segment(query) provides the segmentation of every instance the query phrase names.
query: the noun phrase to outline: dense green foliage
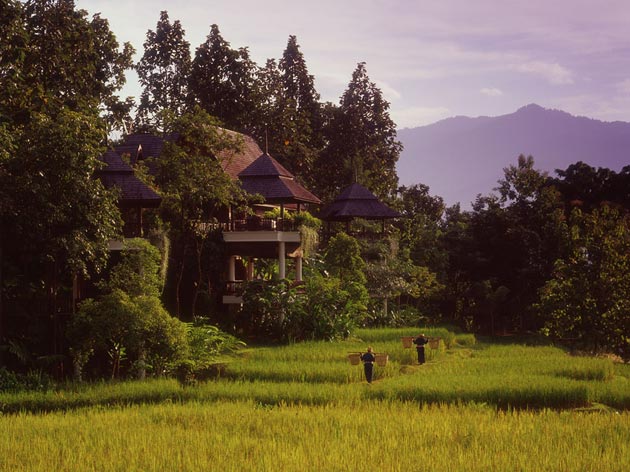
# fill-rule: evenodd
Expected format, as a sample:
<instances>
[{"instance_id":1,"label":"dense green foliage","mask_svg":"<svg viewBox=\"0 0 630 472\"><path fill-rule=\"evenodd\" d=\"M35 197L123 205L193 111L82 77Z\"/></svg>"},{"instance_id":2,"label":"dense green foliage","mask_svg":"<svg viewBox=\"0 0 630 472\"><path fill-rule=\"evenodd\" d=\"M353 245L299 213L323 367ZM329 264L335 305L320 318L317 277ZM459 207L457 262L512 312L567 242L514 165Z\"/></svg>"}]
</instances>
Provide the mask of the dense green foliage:
<instances>
[{"instance_id":1,"label":"dense green foliage","mask_svg":"<svg viewBox=\"0 0 630 472\"><path fill-rule=\"evenodd\" d=\"M185 32L180 22L176 20L171 24L167 11L162 11L155 30L147 32L143 55L135 68L138 74L140 83L143 87L136 119L137 124L141 126L160 130L164 130L162 112L180 114L184 112L187 100L188 76L191 67L190 46L185 39Z\"/></svg>"},{"instance_id":2,"label":"dense green foliage","mask_svg":"<svg viewBox=\"0 0 630 472\"><path fill-rule=\"evenodd\" d=\"M255 401L266 405L297 404L355 406L362 401L385 399L393 402L475 404L485 403L496 409L545 408L562 409L607 407L622 410L630 409L630 370L608 358L577 357L550 346L535 346L517 342L492 344L478 341L470 335L457 333L445 328L422 328L424 335L441 338L438 349L427 348L427 365L415 365L415 349L402 347L401 337L418 335L419 328L358 329L355 337L336 341L311 341L273 347L252 347L238 351L238 356L224 357L216 362L215 380L199 384L189 389L173 380L158 380L100 385L71 385L56 392L25 392L0 395L0 404L5 413L20 411L51 411L91 405L149 403L162 402L167 399L174 401ZM375 352L389 354L389 362L385 367L375 366L376 381L368 388L358 388L364 380L361 366L348 363L348 354L365 350L367 345L373 346Z\"/></svg>"},{"instance_id":3,"label":"dense green foliage","mask_svg":"<svg viewBox=\"0 0 630 472\"><path fill-rule=\"evenodd\" d=\"M160 208L162 218L170 227L170 236L172 243L172 263L169 276L170 286L174 287L175 299L171 305L176 316L187 317L208 313L197 313L197 301L201 288L215 282L212 277L215 268L204 265L204 260L209 260L208 251L216 235L216 224L221 212L245 199L240 188L223 170L215 155L220 152L233 153L240 149L241 143L238 138L217 127L217 121L201 109L196 108L190 112L165 121L167 131L178 136L177 140L166 143L161 156L155 161L156 171L156 182L163 195L163 202ZM192 306L182 307L183 278L187 276L194 284L194 292L190 298Z\"/></svg>"},{"instance_id":4,"label":"dense green foliage","mask_svg":"<svg viewBox=\"0 0 630 472\"><path fill-rule=\"evenodd\" d=\"M110 130L128 130L133 100L118 98L134 50L129 44L119 45L106 20L76 9L73 0L4 1L0 4L0 278L0 362L25 372L65 374L63 360L71 353L79 370L92 356L116 375L126 355L126 370L163 372L166 364L190 361L193 368L209 364L202 354L190 355L191 339L205 339L194 324L186 330L169 317L162 304L182 319L214 315L223 278L224 258L219 223L229 208L246 201L214 157L219 153L238 152L242 143L219 125L250 134L327 203L351 182L360 182L403 215L393 227L355 221L365 240L342 233L317 243L317 221L305 213L296 217L301 222L306 283L251 284L245 292L245 306L237 321L229 315L226 325L237 325L241 333L282 340L346 338L358 325L397 326L448 321L478 333L542 332L575 348L630 357L628 221L630 166L616 172L577 163L551 177L535 168L533 157L520 156L515 164L506 168L494 194L479 196L471 211L445 207L442 199L421 183L397 189L395 166L401 148L385 97L368 76L365 63L359 63L338 105L322 102L296 37L291 35L280 58L268 60L262 68L253 62L246 47L233 49L214 24L192 59L183 27L163 10L154 31L148 31L141 60L135 65L143 90L135 118L137 127L169 136L159 160L149 163L155 171L154 182L164 197L159 213L173 249L160 260L156 251L140 243L99 287L103 292L74 316L81 284L107 267L109 241L120 236L121 222L114 192L107 191L94 176ZM273 261L261 261L259 265L273 273ZM140 342L143 336L163 337L162 341ZM157 267L168 267L168 277L158 273Z\"/></svg>"},{"instance_id":5,"label":"dense green foliage","mask_svg":"<svg viewBox=\"0 0 630 472\"><path fill-rule=\"evenodd\" d=\"M607 207L585 214L578 209L574 210L568 223L567 232L566 255L556 261L553 276L541 289L541 300L537 307L546 321L545 331L559 338L568 338L584 349L617 352L628 359L630 353L630 226L627 215L623 216L617 211Z\"/></svg>"},{"instance_id":6,"label":"dense green foliage","mask_svg":"<svg viewBox=\"0 0 630 472\"><path fill-rule=\"evenodd\" d=\"M111 114L119 102L116 94L125 82L124 71L130 67L133 49L127 44L120 48L106 21L97 15L88 20L86 11L76 10L72 0L31 0L23 3L9 0L1 2L0 69L0 137L3 147L0 159L0 331L0 361L29 369L60 368L60 357L64 352L63 319L72 309L61 301L69 298L75 277L85 277L103 268L106 262L108 241L120 234L120 218L113 192L106 191L100 181L93 179L106 137L107 121L100 113ZM11 355L5 356L8 346L13 346Z\"/></svg>"},{"instance_id":7,"label":"dense green foliage","mask_svg":"<svg viewBox=\"0 0 630 472\"><path fill-rule=\"evenodd\" d=\"M244 334L259 339L290 341L297 341L309 339L323 339L330 340L349 336L353 329L360 324L365 315L365 302L368 295L360 285L349 283L343 284L339 278L312 274L303 285L292 286L288 281L254 281L246 283L243 294L243 306L240 312L239 331Z\"/></svg>"},{"instance_id":8,"label":"dense green foliage","mask_svg":"<svg viewBox=\"0 0 630 472\"><path fill-rule=\"evenodd\" d=\"M256 78L256 65L249 57L248 48L232 49L229 44L222 36L217 25L213 24L205 42L197 48L192 63L188 86L188 101L199 106L213 116L218 118L228 129L239 131L246 131L251 129L257 117L255 116L257 96L257 90L254 82Z\"/></svg>"}]
</instances>

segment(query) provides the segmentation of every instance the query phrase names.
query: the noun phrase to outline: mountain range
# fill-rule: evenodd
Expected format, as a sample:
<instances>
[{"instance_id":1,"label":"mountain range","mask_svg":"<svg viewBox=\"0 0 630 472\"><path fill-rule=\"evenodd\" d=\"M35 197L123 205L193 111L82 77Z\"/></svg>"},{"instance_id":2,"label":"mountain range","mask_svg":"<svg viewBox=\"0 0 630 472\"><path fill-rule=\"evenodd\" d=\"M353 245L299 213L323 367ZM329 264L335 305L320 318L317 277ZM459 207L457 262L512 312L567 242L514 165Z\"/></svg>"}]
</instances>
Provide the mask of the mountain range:
<instances>
[{"instance_id":1,"label":"mountain range","mask_svg":"<svg viewBox=\"0 0 630 472\"><path fill-rule=\"evenodd\" d=\"M478 194L487 195L497 186L497 181L503 177L503 169L516 163L520 154L533 156L536 168L554 176L556 169L564 170L571 164L582 161L593 167L603 167L618 171L623 167L630 164L630 122L605 122L531 104L519 109L514 113L493 117L469 117L459 116L445 119L430 125L398 130L398 137L404 147L397 165L397 171L401 185L425 184L429 186L431 195L440 195L449 206L459 202L463 209L468 209Z\"/></svg>"}]
</instances>

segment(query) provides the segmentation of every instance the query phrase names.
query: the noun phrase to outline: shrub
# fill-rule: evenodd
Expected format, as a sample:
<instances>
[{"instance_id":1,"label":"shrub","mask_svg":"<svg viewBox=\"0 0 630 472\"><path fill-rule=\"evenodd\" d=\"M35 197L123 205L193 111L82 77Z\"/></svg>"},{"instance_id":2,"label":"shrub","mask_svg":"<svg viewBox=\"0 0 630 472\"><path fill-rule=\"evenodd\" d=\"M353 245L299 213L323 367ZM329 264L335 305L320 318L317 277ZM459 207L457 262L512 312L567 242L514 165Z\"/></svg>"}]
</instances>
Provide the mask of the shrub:
<instances>
[{"instance_id":1,"label":"shrub","mask_svg":"<svg viewBox=\"0 0 630 472\"><path fill-rule=\"evenodd\" d=\"M119 376L124 357L128 356L135 366L138 374L143 377L146 366L155 373L161 374L168 370L169 364L186 358L188 354L188 346L185 325L168 314L157 297L147 296L131 297L120 290L116 290L97 301L89 299L82 303L78 313L69 324L68 335L75 361L85 363L94 353L111 357L111 378Z\"/></svg>"},{"instance_id":2,"label":"shrub","mask_svg":"<svg viewBox=\"0 0 630 472\"><path fill-rule=\"evenodd\" d=\"M8 370L3 366L0 369L0 392L14 392L23 390L38 391L47 391L53 388L54 383L50 376L49 376L40 370L32 370L24 374L19 374Z\"/></svg>"},{"instance_id":3,"label":"shrub","mask_svg":"<svg viewBox=\"0 0 630 472\"><path fill-rule=\"evenodd\" d=\"M14 372L7 370L3 365L0 369L0 392L7 391L15 391L20 389L20 383L17 376Z\"/></svg>"},{"instance_id":4,"label":"shrub","mask_svg":"<svg viewBox=\"0 0 630 472\"><path fill-rule=\"evenodd\" d=\"M331 339L347 337L363 318L365 311L362 297L357 300L356 295L362 287L355 287L353 282L342 283L337 277L325 277L313 274L306 282L304 286L292 287L285 281L273 282L253 281L246 284L243 295L243 306L239 319L239 324L244 334L254 335L259 338L264 338L283 341L313 339Z\"/></svg>"}]
</instances>

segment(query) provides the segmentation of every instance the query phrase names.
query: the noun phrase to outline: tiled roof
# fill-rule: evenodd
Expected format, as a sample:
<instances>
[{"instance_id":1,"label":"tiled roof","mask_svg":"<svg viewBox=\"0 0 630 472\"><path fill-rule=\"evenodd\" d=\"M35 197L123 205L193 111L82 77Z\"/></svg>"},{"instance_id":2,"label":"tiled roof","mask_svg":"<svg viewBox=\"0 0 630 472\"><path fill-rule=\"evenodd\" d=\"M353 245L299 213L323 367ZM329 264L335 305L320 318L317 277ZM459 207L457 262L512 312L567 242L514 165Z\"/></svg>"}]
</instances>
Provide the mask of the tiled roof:
<instances>
[{"instance_id":1,"label":"tiled roof","mask_svg":"<svg viewBox=\"0 0 630 472\"><path fill-rule=\"evenodd\" d=\"M321 210L321 219L328 221L346 221L354 218L375 219L387 219L400 217L401 215L384 204L371 192L357 183L355 183L344 189L340 195L330 204Z\"/></svg>"},{"instance_id":2,"label":"tiled roof","mask_svg":"<svg viewBox=\"0 0 630 472\"><path fill-rule=\"evenodd\" d=\"M107 165L97 172L128 172L133 173L132 168L125 162L124 162L119 154L112 150L109 150L99 159Z\"/></svg>"},{"instance_id":3,"label":"tiled roof","mask_svg":"<svg viewBox=\"0 0 630 472\"><path fill-rule=\"evenodd\" d=\"M161 198L158 194L132 174L110 174L107 173L99 175L99 177L105 187L108 188L116 187L120 189L121 194L119 199L121 206L129 206L156 207L161 203Z\"/></svg>"},{"instance_id":4,"label":"tiled roof","mask_svg":"<svg viewBox=\"0 0 630 472\"><path fill-rule=\"evenodd\" d=\"M228 130L223 130L233 136L240 136L243 141L241 152L237 153L230 151L225 151L219 152L217 156L220 161L223 168L232 179L236 180L241 172L253 163L262 153L262 151L254 139L249 136L238 133Z\"/></svg>"},{"instance_id":5,"label":"tiled roof","mask_svg":"<svg viewBox=\"0 0 630 472\"><path fill-rule=\"evenodd\" d=\"M129 154L131 162L134 163L138 160L150 158L157 158L161 154L164 142L172 139L172 136L161 137L149 134L131 134L126 137L123 143L115 147L115 149L120 155Z\"/></svg>"},{"instance_id":6,"label":"tiled roof","mask_svg":"<svg viewBox=\"0 0 630 472\"><path fill-rule=\"evenodd\" d=\"M260 155L254 162L238 174L243 189L250 194L259 194L263 196L268 203L296 203L301 202L318 204L322 202L314 195L296 182L293 175L270 156L266 153Z\"/></svg>"},{"instance_id":7,"label":"tiled roof","mask_svg":"<svg viewBox=\"0 0 630 472\"><path fill-rule=\"evenodd\" d=\"M295 181L294 177L289 171L268 155L263 153L257 143L250 137L230 130L220 129L231 137L242 139L242 149L238 152L226 150L217 153L216 157L220 162L225 172L234 180L240 179L244 190L252 194L260 194L270 203L297 203L301 202L320 203L318 198ZM133 169L124 163L120 157L124 154L128 154L132 163L139 159L146 159L150 157L159 157L165 143L176 136L161 137L148 134L133 134L126 137L122 144L115 146L115 151L110 151L103 156L104 161L122 171L123 169L133 175ZM129 187L127 195L132 195L131 189L133 185L129 182L125 182L124 186ZM106 181L111 182L112 178L107 176ZM101 175L105 169L98 174Z\"/></svg>"},{"instance_id":8,"label":"tiled roof","mask_svg":"<svg viewBox=\"0 0 630 472\"><path fill-rule=\"evenodd\" d=\"M154 191L136 177L132 168L122 160L121 156L114 151L110 150L100 157L102 161L106 163L106 166L96 172L96 176L100 179L104 186L109 189L116 186L120 191L119 202L121 206L129 206L158 207L161 201L161 197Z\"/></svg>"},{"instance_id":9,"label":"tiled roof","mask_svg":"<svg viewBox=\"0 0 630 472\"><path fill-rule=\"evenodd\" d=\"M259 157L245 169L239 173L239 178L249 177L270 176L277 176L288 177L292 179L294 178L290 172L268 154L264 153L265 154L259 154Z\"/></svg>"},{"instance_id":10,"label":"tiled roof","mask_svg":"<svg viewBox=\"0 0 630 472\"><path fill-rule=\"evenodd\" d=\"M218 158L224 170L232 179L236 180L240 172L254 162L262 152L258 145L251 137L229 130L219 129L220 132L226 132L231 138L240 137L242 140L242 148L240 152L237 152L225 150L217 153L216 159ZM176 135L170 135L163 137L147 134L133 134L127 136L122 144L116 146L115 149L118 155L129 154L132 163L149 158L156 158L160 156L165 142L175 139Z\"/></svg>"},{"instance_id":11,"label":"tiled roof","mask_svg":"<svg viewBox=\"0 0 630 472\"><path fill-rule=\"evenodd\" d=\"M322 202L314 195L292 179L284 177L276 177L268 176L266 177L246 178L242 179L241 184L242 188L247 192L251 194L259 194L263 196L268 203L296 203L301 202L318 204Z\"/></svg>"}]
</instances>

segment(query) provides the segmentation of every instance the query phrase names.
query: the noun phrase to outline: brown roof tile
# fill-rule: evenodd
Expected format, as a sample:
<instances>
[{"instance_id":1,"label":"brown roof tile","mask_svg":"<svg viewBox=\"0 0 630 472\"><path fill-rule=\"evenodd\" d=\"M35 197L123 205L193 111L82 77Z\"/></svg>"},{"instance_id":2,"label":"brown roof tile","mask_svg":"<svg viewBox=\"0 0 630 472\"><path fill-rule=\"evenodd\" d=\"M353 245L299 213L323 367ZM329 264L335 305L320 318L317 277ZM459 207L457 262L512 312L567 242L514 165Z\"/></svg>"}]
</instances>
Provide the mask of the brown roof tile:
<instances>
[{"instance_id":1,"label":"brown roof tile","mask_svg":"<svg viewBox=\"0 0 630 472\"><path fill-rule=\"evenodd\" d=\"M333 202L322 209L320 218L327 221L346 221L354 218L373 219L387 219L400 217L401 215L384 204L371 192L357 183L354 183L342 191L342 192Z\"/></svg>"},{"instance_id":2,"label":"brown roof tile","mask_svg":"<svg viewBox=\"0 0 630 472\"><path fill-rule=\"evenodd\" d=\"M285 168L269 155L265 153L260 155L252 164L239 173L242 187L245 191L251 194L259 194L263 196L268 203L295 203L302 202L318 204L322 202L318 198L295 181L294 176Z\"/></svg>"},{"instance_id":3,"label":"brown roof tile","mask_svg":"<svg viewBox=\"0 0 630 472\"><path fill-rule=\"evenodd\" d=\"M161 197L153 190L136 177L132 168L113 150L108 150L100 159L107 164L104 168L97 170L96 175L107 189L115 187L120 190L119 205L125 206L158 207L161 201Z\"/></svg>"}]
</instances>

